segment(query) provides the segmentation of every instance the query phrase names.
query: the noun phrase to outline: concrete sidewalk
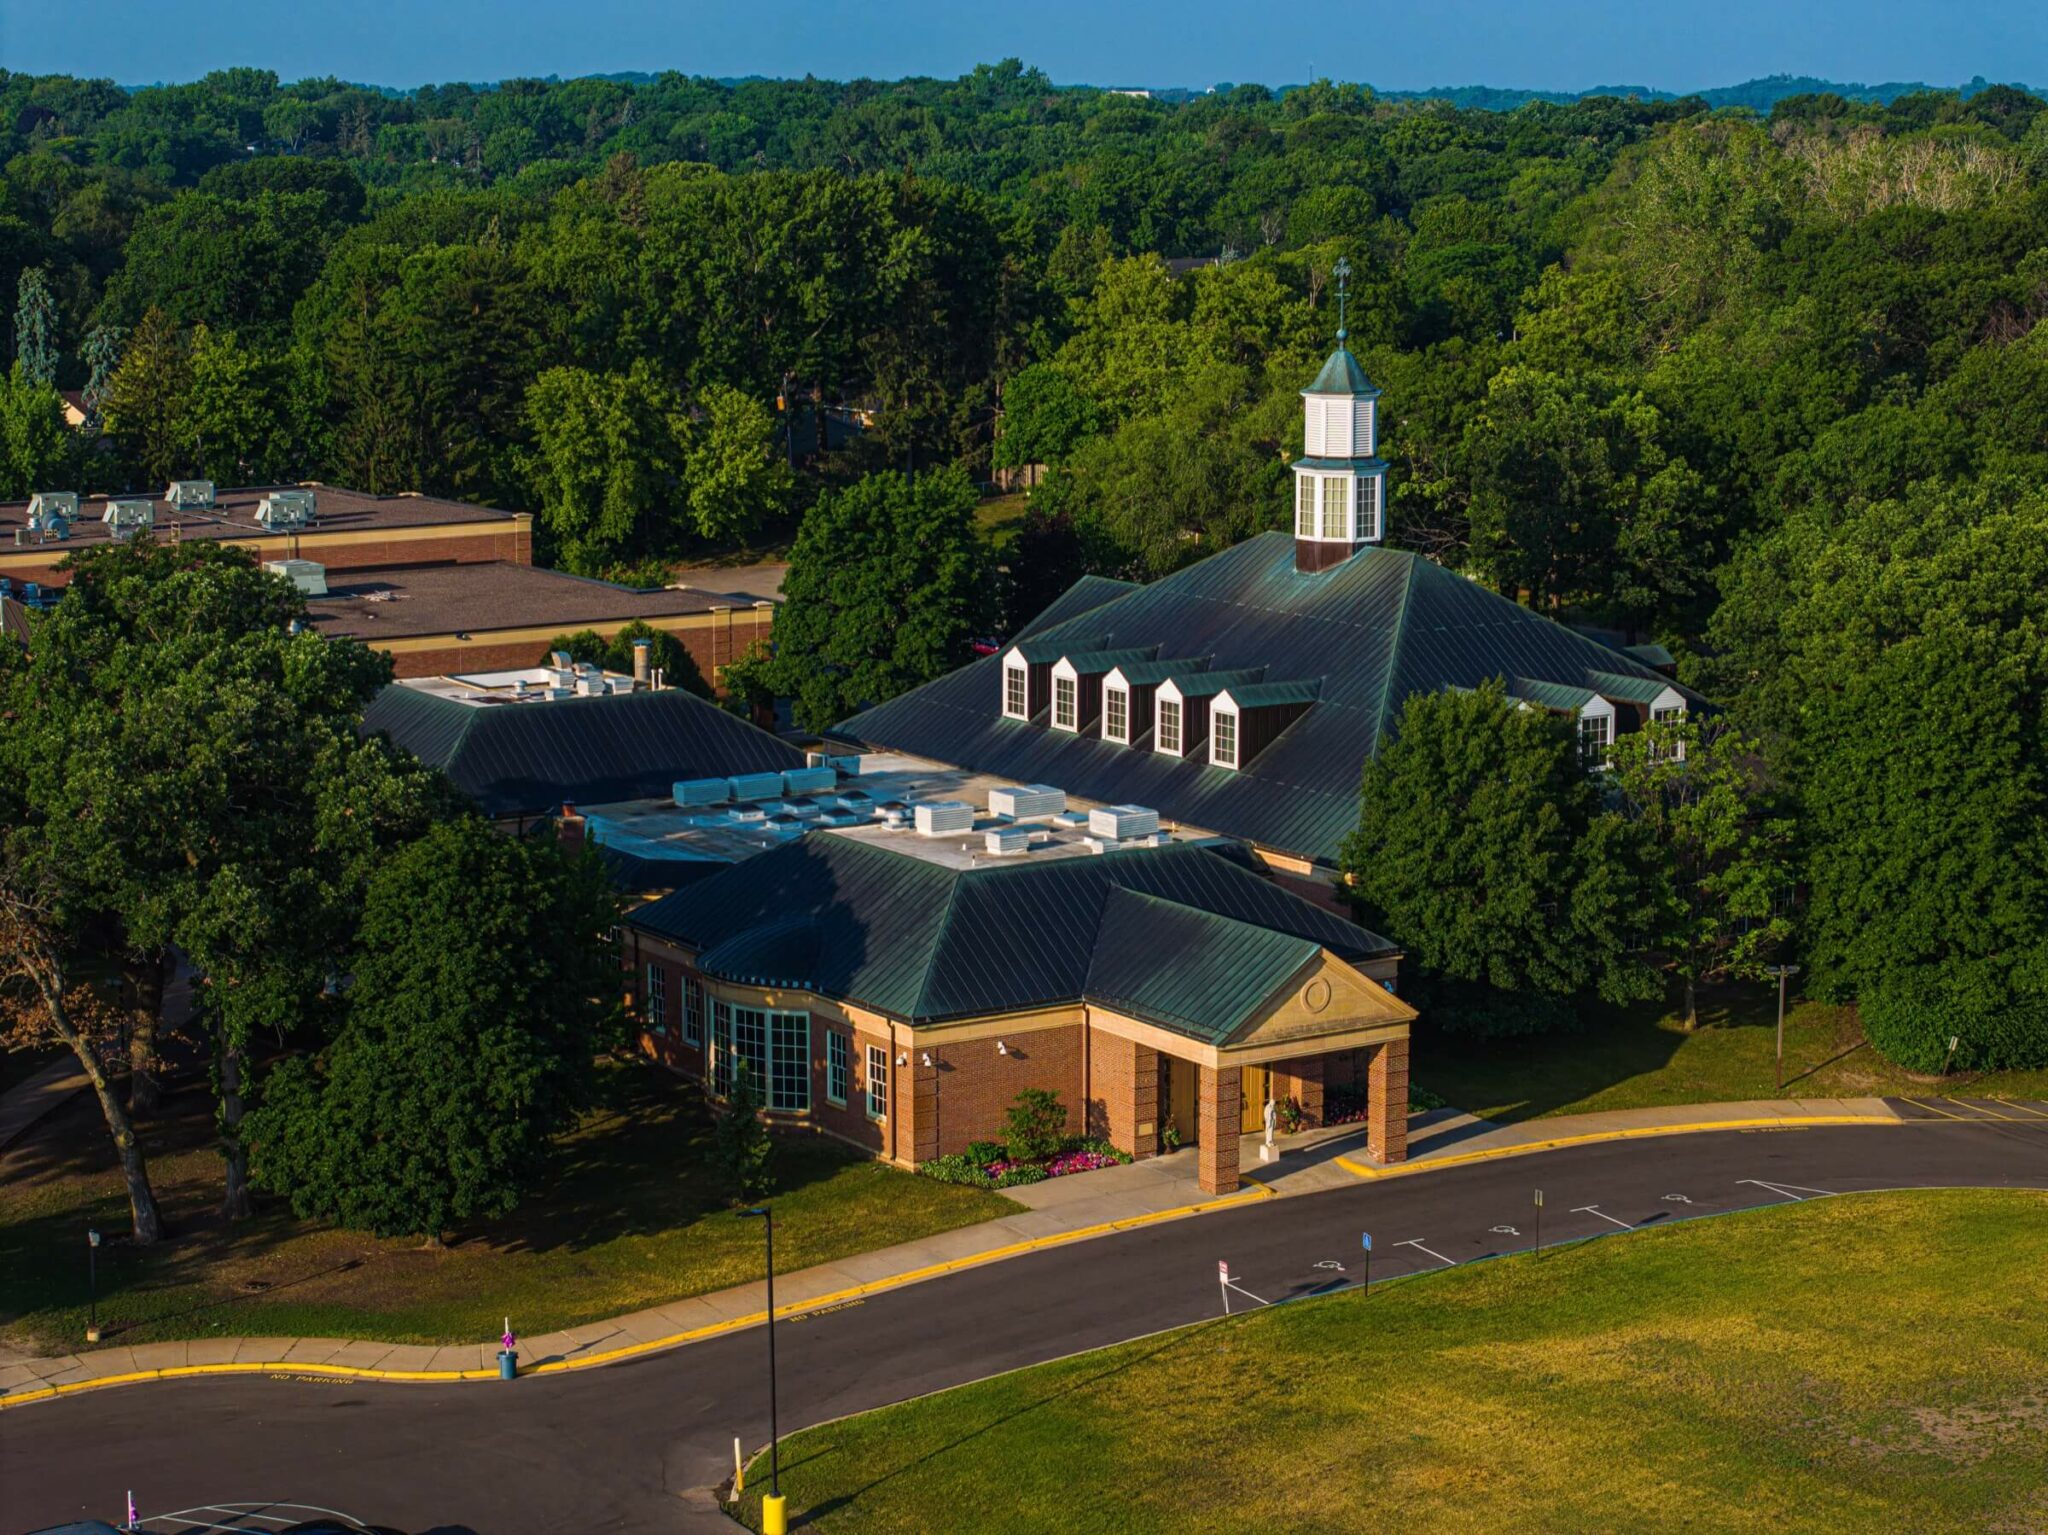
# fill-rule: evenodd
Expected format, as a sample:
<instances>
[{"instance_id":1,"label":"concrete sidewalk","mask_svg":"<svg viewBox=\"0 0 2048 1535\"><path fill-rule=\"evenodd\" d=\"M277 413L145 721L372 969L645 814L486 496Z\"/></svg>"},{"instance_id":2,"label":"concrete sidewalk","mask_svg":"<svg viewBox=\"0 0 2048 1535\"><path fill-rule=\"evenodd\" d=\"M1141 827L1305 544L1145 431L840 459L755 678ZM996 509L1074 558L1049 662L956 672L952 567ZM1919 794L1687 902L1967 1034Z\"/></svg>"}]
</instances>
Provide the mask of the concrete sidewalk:
<instances>
[{"instance_id":1,"label":"concrete sidewalk","mask_svg":"<svg viewBox=\"0 0 2048 1535\"><path fill-rule=\"evenodd\" d=\"M873 1292L1071 1242L1269 1199L1311 1193L1381 1177L1409 1176L1492 1157L1527 1154L1569 1144L1720 1129L1792 1129L1803 1125L1902 1122L1882 1099L1788 1100L1617 1111L1498 1125L1447 1108L1410 1116L1410 1161L1383 1167L1366 1158L1364 1124L1338 1126L1280 1138L1278 1160L1260 1163L1257 1136L1245 1136L1240 1155L1247 1187L1232 1195L1206 1196L1196 1186L1198 1158L1193 1150L1006 1191L1025 1209L1016 1214L777 1277L777 1317L848 1303ZM19 1405L73 1390L210 1373L306 1374L395 1381L444 1381L493 1378L497 1373L495 1341L442 1346L406 1346L328 1338L231 1338L122 1346L115 1343L83 1354L0 1363L0 1408ZM519 1340L520 1372L542 1374L592 1367L756 1325L765 1319L765 1284L755 1282L604 1321Z\"/></svg>"}]
</instances>

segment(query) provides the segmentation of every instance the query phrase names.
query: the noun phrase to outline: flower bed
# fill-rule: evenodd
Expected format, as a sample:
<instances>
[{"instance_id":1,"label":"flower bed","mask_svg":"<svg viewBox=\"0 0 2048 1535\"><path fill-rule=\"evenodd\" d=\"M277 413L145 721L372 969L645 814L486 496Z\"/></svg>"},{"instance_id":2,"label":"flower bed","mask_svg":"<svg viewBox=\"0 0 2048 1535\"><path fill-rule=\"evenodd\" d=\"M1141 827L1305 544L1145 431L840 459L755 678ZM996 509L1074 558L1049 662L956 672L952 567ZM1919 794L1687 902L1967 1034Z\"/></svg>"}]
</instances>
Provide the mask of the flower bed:
<instances>
[{"instance_id":1,"label":"flower bed","mask_svg":"<svg viewBox=\"0 0 2048 1535\"><path fill-rule=\"evenodd\" d=\"M1058 1153L1042 1161L1030 1162L1010 1159L1003 1144L995 1142L973 1142L966 1151L920 1162L918 1172L939 1181L995 1189L1004 1189L1133 1161L1130 1155L1099 1139L1070 1140Z\"/></svg>"}]
</instances>

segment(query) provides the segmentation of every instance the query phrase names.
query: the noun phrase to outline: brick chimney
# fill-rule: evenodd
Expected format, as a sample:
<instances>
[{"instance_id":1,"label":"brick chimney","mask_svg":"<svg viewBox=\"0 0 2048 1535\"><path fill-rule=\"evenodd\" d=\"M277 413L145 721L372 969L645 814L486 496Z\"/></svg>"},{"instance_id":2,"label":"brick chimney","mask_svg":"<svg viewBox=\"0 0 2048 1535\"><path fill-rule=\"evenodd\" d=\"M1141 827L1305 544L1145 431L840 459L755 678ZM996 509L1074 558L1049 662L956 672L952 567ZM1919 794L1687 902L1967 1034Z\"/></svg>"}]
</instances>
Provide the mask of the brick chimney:
<instances>
[{"instance_id":1,"label":"brick chimney","mask_svg":"<svg viewBox=\"0 0 2048 1535\"><path fill-rule=\"evenodd\" d=\"M584 816L577 812L573 804L563 803L558 819L558 839L561 846L571 852L580 852L586 844L586 825Z\"/></svg>"}]
</instances>

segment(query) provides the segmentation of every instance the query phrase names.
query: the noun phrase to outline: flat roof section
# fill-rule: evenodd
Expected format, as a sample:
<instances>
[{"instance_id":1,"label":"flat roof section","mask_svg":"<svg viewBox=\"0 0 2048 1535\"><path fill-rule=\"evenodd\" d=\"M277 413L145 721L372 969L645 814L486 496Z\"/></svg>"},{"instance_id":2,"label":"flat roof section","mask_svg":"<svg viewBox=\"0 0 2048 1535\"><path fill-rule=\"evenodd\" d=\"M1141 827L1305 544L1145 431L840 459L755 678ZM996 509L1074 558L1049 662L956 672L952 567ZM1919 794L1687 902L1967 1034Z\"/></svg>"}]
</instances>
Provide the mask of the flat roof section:
<instances>
[{"instance_id":1,"label":"flat roof section","mask_svg":"<svg viewBox=\"0 0 2048 1535\"><path fill-rule=\"evenodd\" d=\"M27 530L27 500L0 502L0 556L15 548L16 530L21 530L25 549L90 547L111 541L111 532L100 519L109 500L150 500L154 510L153 531L158 538L289 539L293 532L270 530L254 519L258 504L274 491L309 489L316 493L316 520L295 532L303 536L486 522L516 524L528 515L446 499L413 494L375 495L336 486L310 483L216 489L214 506L203 509L179 509L164 500L161 492L82 497L67 540L42 540Z\"/></svg>"},{"instance_id":2,"label":"flat roof section","mask_svg":"<svg viewBox=\"0 0 2048 1535\"><path fill-rule=\"evenodd\" d=\"M356 637L371 643L427 635L485 632L505 628L554 627L567 631L588 624L665 618L768 604L763 600L688 589L636 589L548 569L496 561L450 562L328 570L328 595L308 598L309 618L324 635Z\"/></svg>"}]
</instances>

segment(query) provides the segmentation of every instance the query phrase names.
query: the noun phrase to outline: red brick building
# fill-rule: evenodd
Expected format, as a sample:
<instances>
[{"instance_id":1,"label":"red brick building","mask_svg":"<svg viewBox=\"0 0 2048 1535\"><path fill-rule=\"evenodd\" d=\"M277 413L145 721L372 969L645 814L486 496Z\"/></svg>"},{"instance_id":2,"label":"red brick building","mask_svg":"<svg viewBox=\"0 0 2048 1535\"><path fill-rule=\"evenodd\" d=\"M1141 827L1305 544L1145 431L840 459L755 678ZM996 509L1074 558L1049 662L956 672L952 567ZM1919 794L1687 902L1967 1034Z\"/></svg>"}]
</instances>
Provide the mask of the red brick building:
<instances>
[{"instance_id":1,"label":"red brick building","mask_svg":"<svg viewBox=\"0 0 2048 1535\"><path fill-rule=\"evenodd\" d=\"M1069 1133L1099 1136L1140 1158L1175 1143L1197 1147L1201 1187L1215 1193L1237 1188L1239 1136L1257 1127L1268 1093L1319 1123L1332 1090L1365 1099L1370 1156L1389 1163L1405 1157L1408 1036L1414 1012L1393 993L1399 954L1387 941L1282 889L1216 847L1192 843L1092 855L1076 848L1009 862L927 857L915 832L874 827L810 833L638 909L627 919L627 958L644 1049L725 1092L737 1061L747 1062L774 1119L808 1124L906 1166L1001 1136L1007 1111L1022 1088L1052 1088L1067 1107Z\"/></svg>"}]
</instances>

